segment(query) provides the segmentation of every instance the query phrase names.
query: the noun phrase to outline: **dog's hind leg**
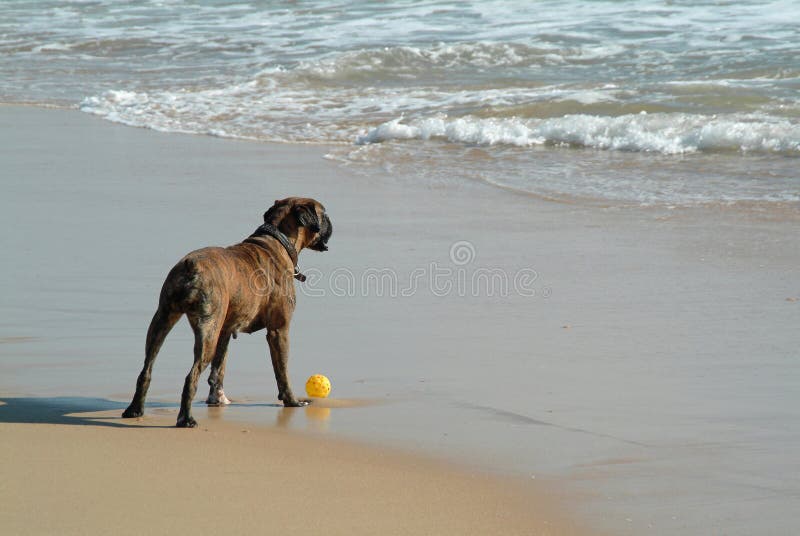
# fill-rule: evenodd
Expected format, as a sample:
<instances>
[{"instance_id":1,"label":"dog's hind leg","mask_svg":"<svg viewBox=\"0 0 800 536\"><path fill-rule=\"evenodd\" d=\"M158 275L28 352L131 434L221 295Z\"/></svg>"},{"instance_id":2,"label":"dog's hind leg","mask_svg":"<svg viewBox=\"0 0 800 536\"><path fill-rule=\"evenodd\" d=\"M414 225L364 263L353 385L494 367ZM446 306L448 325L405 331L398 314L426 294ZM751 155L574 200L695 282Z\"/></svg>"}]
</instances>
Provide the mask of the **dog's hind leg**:
<instances>
[{"instance_id":1,"label":"dog's hind leg","mask_svg":"<svg viewBox=\"0 0 800 536\"><path fill-rule=\"evenodd\" d=\"M183 313L170 311L160 305L152 319L147 333L144 366L137 380L136 390L131 403L121 416L125 418L140 417L143 413L144 403L150 383L153 365L159 351L166 337L172 328Z\"/></svg>"},{"instance_id":2,"label":"dog's hind leg","mask_svg":"<svg viewBox=\"0 0 800 536\"><path fill-rule=\"evenodd\" d=\"M199 318L189 315L189 320L195 335L194 356L194 362L186 378L182 394L181 405L176 426L181 427L195 427L197 423L191 415L191 406L196 392L198 380L200 375L210 363L216 351L220 328L217 322L212 318Z\"/></svg>"},{"instance_id":3,"label":"dog's hind leg","mask_svg":"<svg viewBox=\"0 0 800 536\"><path fill-rule=\"evenodd\" d=\"M230 403L223 390L223 384L228 345L231 337L231 333L223 333L219 337L214 357L211 366L211 371L208 379L208 383L210 387L209 395L206 401L207 405L226 405Z\"/></svg>"}]
</instances>

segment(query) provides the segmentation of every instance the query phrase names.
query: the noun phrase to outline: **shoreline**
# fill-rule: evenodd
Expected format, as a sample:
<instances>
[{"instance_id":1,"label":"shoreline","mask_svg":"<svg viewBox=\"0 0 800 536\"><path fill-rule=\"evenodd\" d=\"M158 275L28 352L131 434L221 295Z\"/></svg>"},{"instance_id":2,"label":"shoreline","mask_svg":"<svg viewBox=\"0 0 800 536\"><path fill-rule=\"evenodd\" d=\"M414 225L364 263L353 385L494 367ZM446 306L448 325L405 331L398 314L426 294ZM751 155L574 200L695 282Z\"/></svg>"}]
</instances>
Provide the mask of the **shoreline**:
<instances>
[{"instance_id":1,"label":"shoreline","mask_svg":"<svg viewBox=\"0 0 800 536\"><path fill-rule=\"evenodd\" d=\"M325 424L332 411L373 405L370 398L332 399L304 409L303 414L262 398L235 396L233 408L198 408L198 430L174 429L175 407L169 401L178 391L158 385L185 368L181 359L170 368L170 345L185 353L187 334L176 328L161 353L144 417L132 421L119 418L139 363L140 327L137 319L130 339L123 334L121 344L112 341L119 336L119 317L95 331L83 323L95 316L95 310L55 306L50 313L77 321L78 333L69 328L39 331L25 337L8 334L34 326L27 318L6 325L0 336L1 370L5 379L0 384L0 433L5 439L2 451L5 486L0 486L0 500L6 507L0 521L8 530L32 534L45 533L78 534L107 532L138 534L144 518L155 534L203 530L256 532L272 525L276 530L317 531L336 534L457 532L467 534L487 534L500 527L507 534L591 534L560 503L571 495L542 479L537 483L403 446L379 445L329 433ZM214 144L220 141L202 136L166 134L110 123L75 110L43 109L11 106L4 108L26 116L30 111L46 124L84 131L99 128L105 132L97 141L105 144L109 132L141 139L180 137L191 147L196 139ZM116 372L123 363L123 376L108 383L109 368L102 366L93 352L83 335L102 346L96 355L131 345L137 350L111 368ZM250 410L278 415L278 422L223 417L226 412ZM268 361L257 364L266 393L275 389ZM125 300L143 282L115 287L110 296ZM93 295L86 304L105 315L117 316ZM302 166L330 168L329 161L303 159ZM73 240L55 245L58 254L85 242ZM299 418L316 424L303 431L289 425ZM75 282L82 279L85 259L76 260ZM128 196L142 185L117 183ZM306 150L290 146L289 163ZM79 369L74 381L58 373ZM101 371L88 377L82 374L100 365ZM133 315L138 318L150 313L137 307ZM223 140L235 148L244 140ZM260 144L248 143L246 150L260 149ZM94 195L77 184L80 195ZM145 285L159 284L160 273ZM20 251L29 256L32 249L23 245ZM41 303L28 312L38 315ZM292 374L297 389L299 373ZM63 296L50 296L62 303Z\"/></svg>"},{"instance_id":2,"label":"shoreline","mask_svg":"<svg viewBox=\"0 0 800 536\"><path fill-rule=\"evenodd\" d=\"M437 188L379 176L375 181L322 158L325 147L262 144L125 127L75 110L12 108L0 108L0 130L9 177L3 211L3 249L17 253L4 259L2 338L22 338L0 344L0 392L53 397L73 396L108 402L129 398L141 362L145 331L164 275L181 255L200 246L233 244L254 229L266 205L279 196L310 195L326 204L335 228L328 254L302 253L302 266L327 276L345 268L359 277L371 269L392 268L404 285L415 269L428 269L433 263L456 270L450 249L461 240L475 247L468 274L484 269L536 270L535 296L436 295L428 281L409 297L360 293L338 297L328 285L321 295L300 294L292 331L291 376L296 392L311 372L331 376L335 400L383 400L383 404L332 409L325 420L297 412L284 423L289 430L309 430L370 445L370 449L397 448L504 475L558 482L576 517L613 534L780 531L789 526L794 483L781 477L794 467L784 453L798 439L785 424L796 420L792 328L800 319L796 302L800 245L791 222L729 213L662 214L651 210L618 211L535 201L476 184ZM199 423L280 427L282 418L274 399L275 388L262 334L241 338L232 346L225 392L239 406L222 409L219 422L200 412ZM182 320L168 339L156 364L149 402L171 409L190 363L191 335ZM760 505L768 522L742 505Z\"/></svg>"},{"instance_id":3,"label":"shoreline","mask_svg":"<svg viewBox=\"0 0 800 536\"><path fill-rule=\"evenodd\" d=\"M736 219L747 217L769 221L800 221L800 201L721 200L684 203L663 201L647 203L601 197L591 197L566 193L547 194L528 190L484 179L473 179L479 187L487 187L499 193L503 193L545 204L554 203L589 210L599 210L653 214L666 218L677 217L702 217L710 212L720 217ZM60 103L22 102L0 102L0 107L17 107L74 112L121 127L139 129L166 135L189 136L280 147L299 147L318 148L327 152L321 157L357 176L364 177L383 171L378 164L368 165L333 156L327 151L353 146L347 142L341 142L264 140L256 138L222 135L207 133L164 130L109 119L91 112L82 111L79 104ZM656 157L693 158L700 153L688 153L684 155L652 155ZM568 148L569 151L596 151L596 148ZM413 186L423 188L431 188L430 184L421 183ZM408 175L408 169L400 174ZM464 185L454 185L458 188Z\"/></svg>"}]
</instances>

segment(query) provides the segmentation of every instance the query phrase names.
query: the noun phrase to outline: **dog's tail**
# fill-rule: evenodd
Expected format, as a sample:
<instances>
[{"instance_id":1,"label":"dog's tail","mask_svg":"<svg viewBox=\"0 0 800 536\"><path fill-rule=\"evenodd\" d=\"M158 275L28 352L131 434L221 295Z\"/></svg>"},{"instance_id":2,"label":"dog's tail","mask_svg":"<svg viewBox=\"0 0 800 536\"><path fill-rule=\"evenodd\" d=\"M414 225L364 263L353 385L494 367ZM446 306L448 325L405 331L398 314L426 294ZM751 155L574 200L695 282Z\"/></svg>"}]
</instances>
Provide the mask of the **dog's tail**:
<instances>
[{"instance_id":1,"label":"dog's tail","mask_svg":"<svg viewBox=\"0 0 800 536\"><path fill-rule=\"evenodd\" d=\"M168 275L162 287L159 299L159 308L172 313L178 312L188 314L203 313L208 301L208 296L202 281L201 270L196 259L192 258L190 254L175 265Z\"/></svg>"}]
</instances>

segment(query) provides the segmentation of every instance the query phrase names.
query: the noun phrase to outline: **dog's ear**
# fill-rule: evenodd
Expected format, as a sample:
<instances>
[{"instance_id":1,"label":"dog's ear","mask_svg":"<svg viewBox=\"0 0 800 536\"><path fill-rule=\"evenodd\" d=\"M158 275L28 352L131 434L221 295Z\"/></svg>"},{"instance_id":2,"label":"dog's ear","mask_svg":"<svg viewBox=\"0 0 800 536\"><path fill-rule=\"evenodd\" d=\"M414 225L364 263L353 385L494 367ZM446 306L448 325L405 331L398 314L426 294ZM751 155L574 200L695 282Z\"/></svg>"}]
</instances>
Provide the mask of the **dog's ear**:
<instances>
[{"instance_id":1,"label":"dog's ear","mask_svg":"<svg viewBox=\"0 0 800 536\"><path fill-rule=\"evenodd\" d=\"M273 225L277 227L290 211L291 205L283 200L275 200L275 204L265 212L263 216L264 222Z\"/></svg>"},{"instance_id":2,"label":"dog's ear","mask_svg":"<svg viewBox=\"0 0 800 536\"><path fill-rule=\"evenodd\" d=\"M303 205L294 205L294 213L297 218L298 224L310 230L312 232L317 233L321 230L319 218L316 212L314 205L303 204Z\"/></svg>"}]
</instances>

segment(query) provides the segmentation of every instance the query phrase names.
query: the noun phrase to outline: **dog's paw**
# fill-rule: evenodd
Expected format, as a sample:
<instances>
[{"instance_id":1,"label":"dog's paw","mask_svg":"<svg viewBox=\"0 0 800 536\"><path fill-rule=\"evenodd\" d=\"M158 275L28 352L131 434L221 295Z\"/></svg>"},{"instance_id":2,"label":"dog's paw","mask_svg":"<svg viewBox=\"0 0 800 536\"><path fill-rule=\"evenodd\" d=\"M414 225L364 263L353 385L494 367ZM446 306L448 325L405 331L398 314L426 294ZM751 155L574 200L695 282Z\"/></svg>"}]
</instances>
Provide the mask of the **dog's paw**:
<instances>
[{"instance_id":1,"label":"dog's paw","mask_svg":"<svg viewBox=\"0 0 800 536\"><path fill-rule=\"evenodd\" d=\"M177 419L176 427L183 428L193 428L197 426L197 421L193 417L189 416L187 417L179 416L178 421Z\"/></svg>"},{"instance_id":2,"label":"dog's paw","mask_svg":"<svg viewBox=\"0 0 800 536\"><path fill-rule=\"evenodd\" d=\"M143 414L143 409L137 408L130 406L122 413L122 418L132 418L141 417Z\"/></svg>"},{"instance_id":3,"label":"dog's paw","mask_svg":"<svg viewBox=\"0 0 800 536\"><path fill-rule=\"evenodd\" d=\"M213 406L228 405L232 402L227 398L222 388L215 393L210 393L205 404Z\"/></svg>"},{"instance_id":4,"label":"dog's paw","mask_svg":"<svg viewBox=\"0 0 800 536\"><path fill-rule=\"evenodd\" d=\"M291 399L285 400L284 401L284 406L287 407L303 407L309 405L309 402L304 400L299 400L292 398Z\"/></svg>"}]
</instances>

